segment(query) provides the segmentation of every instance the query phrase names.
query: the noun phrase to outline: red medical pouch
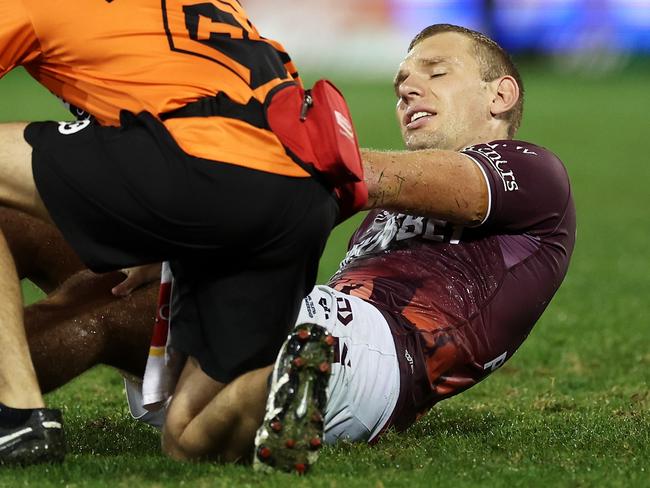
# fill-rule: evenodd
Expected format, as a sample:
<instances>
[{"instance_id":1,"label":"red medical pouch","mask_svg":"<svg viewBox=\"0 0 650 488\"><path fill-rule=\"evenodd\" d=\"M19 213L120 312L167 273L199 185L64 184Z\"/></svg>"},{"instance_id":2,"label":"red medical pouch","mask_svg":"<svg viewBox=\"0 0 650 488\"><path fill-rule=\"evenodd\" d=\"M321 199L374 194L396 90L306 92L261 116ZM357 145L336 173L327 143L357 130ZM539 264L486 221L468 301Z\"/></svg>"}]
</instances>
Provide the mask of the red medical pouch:
<instances>
[{"instance_id":1,"label":"red medical pouch","mask_svg":"<svg viewBox=\"0 0 650 488\"><path fill-rule=\"evenodd\" d=\"M363 167L357 139L347 104L342 94L332 83L326 80L318 80L311 90L306 90L295 84L284 86L272 94L266 108L266 116L269 127L274 132L290 155L309 170L314 169L332 187L339 200L340 212L339 222L345 219L363 208L368 198L368 191L363 179Z\"/></svg>"}]
</instances>

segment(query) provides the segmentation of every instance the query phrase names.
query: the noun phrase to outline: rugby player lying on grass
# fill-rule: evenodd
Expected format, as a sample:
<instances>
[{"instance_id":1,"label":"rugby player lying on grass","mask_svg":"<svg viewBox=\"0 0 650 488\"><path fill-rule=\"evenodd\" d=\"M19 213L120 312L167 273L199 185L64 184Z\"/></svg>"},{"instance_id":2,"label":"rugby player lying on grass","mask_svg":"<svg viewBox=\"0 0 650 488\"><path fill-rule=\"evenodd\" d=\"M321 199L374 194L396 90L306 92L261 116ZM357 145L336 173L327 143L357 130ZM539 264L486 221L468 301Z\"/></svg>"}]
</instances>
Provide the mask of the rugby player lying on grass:
<instances>
[{"instance_id":1,"label":"rugby player lying on grass","mask_svg":"<svg viewBox=\"0 0 650 488\"><path fill-rule=\"evenodd\" d=\"M321 443L342 439L373 442L386 428L405 429L433 405L476 384L509 359L525 339L562 282L574 246L575 215L567 173L557 157L539 146L513 139L522 115L522 86L518 72L502 49L480 34L453 26L441 25L426 28L412 42L396 76L397 116L408 152L363 152L372 210L351 239L349 250L339 269L326 286L318 286L303 301L296 327L280 352L269 390L268 379L273 366L246 373L224 389L217 415L185 428L178 442L171 442L168 434L182 427L169 421L163 426L163 450L175 459L249 460L253 445L257 464L302 472L314 461ZM121 280L116 275L96 276L81 271L41 303L27 308L26 321L34 363L44 390L52 389L95 363L103 362L142 376L155 307L156 286L148 285L121 299L110 296L109 289ZM48 285L52 286L73 270L61 259L62 273L51 270ZM191 399L174 397L167 412L186 403L202 404ZM56 258L40 265L57 268Z\"/></svg>"}]
</instances>

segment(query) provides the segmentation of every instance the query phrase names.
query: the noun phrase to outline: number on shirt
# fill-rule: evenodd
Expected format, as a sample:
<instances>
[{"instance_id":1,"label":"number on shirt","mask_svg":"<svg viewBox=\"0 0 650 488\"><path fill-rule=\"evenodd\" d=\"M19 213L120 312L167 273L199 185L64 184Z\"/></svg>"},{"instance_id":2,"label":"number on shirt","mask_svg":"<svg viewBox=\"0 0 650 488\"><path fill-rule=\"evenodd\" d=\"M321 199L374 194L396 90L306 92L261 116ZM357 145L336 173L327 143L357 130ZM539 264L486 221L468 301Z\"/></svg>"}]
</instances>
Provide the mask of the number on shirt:
<instances>
[{"instance_id":1,"label":"number on shirt","mask_svg":"<svg viewBox=\"0 0 650 488\"><path fill-rule=\"evenodd\" d=\"M278 52L269 44L263 41L256 30L247 18L245 12L237 2L221 0L215 0L189 4L186 0L162 0L164 24L170 47L173 51L196 56L212 61L227 68L241 78L254 89L276 78L286 77L286 70Z\"/></svg>"}]
</instances>

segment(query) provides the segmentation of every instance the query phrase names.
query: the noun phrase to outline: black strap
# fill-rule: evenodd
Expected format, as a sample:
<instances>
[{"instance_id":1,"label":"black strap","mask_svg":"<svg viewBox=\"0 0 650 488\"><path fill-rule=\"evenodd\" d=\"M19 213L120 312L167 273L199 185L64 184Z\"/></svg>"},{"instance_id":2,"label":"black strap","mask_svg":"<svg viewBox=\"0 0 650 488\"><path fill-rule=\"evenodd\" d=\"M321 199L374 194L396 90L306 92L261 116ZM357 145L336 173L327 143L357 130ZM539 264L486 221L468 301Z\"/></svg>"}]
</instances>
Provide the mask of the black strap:
<instances>
[{"instance_id":1,"label":"black strap","mask_svg":"<svg viewBox=\"0 0 650 488\"><path fill-rule=\"evenodd\" d=\"M173 118L218 116L237 119L259 128L264 129L268 129L263 104L252 97L247 104L240 104L232 100L225 93L221 92L213 97L208 97L197 100L177 109L159 114L162 121Z\"/></svg>"},{"instance_id":2,"label":"black strap","mask_svg":"<svg viewBox=\"0 0 650 488\"><path fill-rule=\"evenodd\" d=\"M217 116L232 118L244 121L256 127L271 130L266 120L264 105L252 97L247 104L240 104L232 100L222 91L215 96L203 98L171 111L165 112L158 116L162 121L173 118ZM303 162L300 158L285 146L286 153L293 161L304 169L314 178L331 191L331 186L324 178L311 164ZM274 87L267 96L267 100L271 99L274 93L294 83L288 82Z\"/></svg>"}]
</instances>

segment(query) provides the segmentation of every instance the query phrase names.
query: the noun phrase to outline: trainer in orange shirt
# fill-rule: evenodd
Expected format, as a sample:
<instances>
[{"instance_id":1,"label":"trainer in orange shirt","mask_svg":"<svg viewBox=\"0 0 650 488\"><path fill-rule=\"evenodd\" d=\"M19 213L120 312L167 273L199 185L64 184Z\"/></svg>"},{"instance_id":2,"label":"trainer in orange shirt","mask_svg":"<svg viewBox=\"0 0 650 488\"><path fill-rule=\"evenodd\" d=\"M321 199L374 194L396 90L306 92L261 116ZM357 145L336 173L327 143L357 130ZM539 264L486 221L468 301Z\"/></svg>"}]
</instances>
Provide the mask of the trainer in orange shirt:
<instances>
[{"instance_id":1,"label":"trainer in orange shirt","mask_svg":"<svg viewBox=\"0 0 650 488\"><path fill-rule=\"evenodd\" d=\"M237 0L201 1L94 0L80 5L77 1L0 0L0 76L20 65L49 90L69 104L79 120L66 123L49 122L5 124L0 127L0 203L55 223L88 268L99 272L170 260L174 278L172 329L175 347L187 356L166 424L167 451L183 453L185 432L208 419L223 387L241 374L272 363L303 298L314 285L319 257L339 212L331 187L282 144L267 122L265 108L272 95L300 81L290 58L278 43L262 38ZM0 461L25 463L63 459L64 450L60 412L45 408L25 342L20 291L12 259L3 238L0 242L0 321L2 328L0 366Z\"/></svg>"}]
</instances>

